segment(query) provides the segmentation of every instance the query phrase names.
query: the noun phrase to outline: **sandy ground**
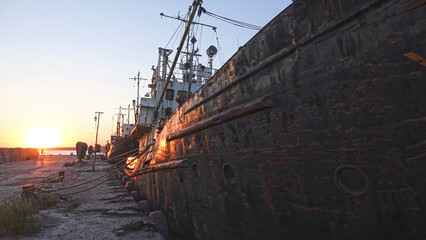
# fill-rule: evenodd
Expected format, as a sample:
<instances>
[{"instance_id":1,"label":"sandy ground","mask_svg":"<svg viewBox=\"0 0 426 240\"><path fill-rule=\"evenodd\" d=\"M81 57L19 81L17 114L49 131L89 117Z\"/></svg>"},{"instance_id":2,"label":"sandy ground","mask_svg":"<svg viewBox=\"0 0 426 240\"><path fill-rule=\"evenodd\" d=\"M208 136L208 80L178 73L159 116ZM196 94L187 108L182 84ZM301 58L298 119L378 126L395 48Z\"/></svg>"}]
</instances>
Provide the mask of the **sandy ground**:
<instances>
[{"instance_id":1,"label":"sandy ground","mask_svg":"<svg viewBox=\"0 0 426 240\"><path fill-rule=\"evenodd\" d=\"M41 211L37 216L43 223L41 230L34 235L13 237L8 239L23 239L27 240L44 239L164 239L156 230L150 219L133 199L115 175L101 177L111 166L105 162L99 161L93 178L102 177L88 184L58 192L64 194L74 193L83 190L100 183L100 185L88 191L63 197L55 207ZM60 170L65 170L65 178L63 183L56 182L47 184L41 187L48 190L57 189L69 185L94 174L91 164L78 164L67 168L63 167L65 162L77 161L76 156L44 156L36 160L0 164L0 201L20 192L21 186L28 183L39 183L47 177L56 176Z\"/></svg>"}]
</instances>

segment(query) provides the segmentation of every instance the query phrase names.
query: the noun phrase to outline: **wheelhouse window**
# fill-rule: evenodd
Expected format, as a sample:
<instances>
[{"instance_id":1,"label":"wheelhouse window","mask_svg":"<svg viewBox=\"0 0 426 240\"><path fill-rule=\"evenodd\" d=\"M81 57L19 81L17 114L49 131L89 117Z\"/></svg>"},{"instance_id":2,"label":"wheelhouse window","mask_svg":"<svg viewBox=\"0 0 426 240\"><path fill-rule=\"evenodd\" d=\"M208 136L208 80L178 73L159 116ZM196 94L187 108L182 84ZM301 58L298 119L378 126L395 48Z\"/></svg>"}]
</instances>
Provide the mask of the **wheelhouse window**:
<instances>
[{"instance_id":1,"label":"wheelhouse window","mask_svg":"<svg viewBox=\"0 0 426 240\"><path fill-rule=\"evenodd\" d=\"M172 89L168 89L167 88L166 93L165 99L171 101L174 99L174 90Z\"/></svg>"},{"instance_id":2,"label":"wheelhouse window","mask_svg":"<svg viewBox=\"0 0 426 240\"><path fill-rule=\"evenodd\" d=\"M180 89L177 93L177 97L178 95L180 99L186 99L187 95L187 91L181 90Z\"/></svg>"}]
</instances>

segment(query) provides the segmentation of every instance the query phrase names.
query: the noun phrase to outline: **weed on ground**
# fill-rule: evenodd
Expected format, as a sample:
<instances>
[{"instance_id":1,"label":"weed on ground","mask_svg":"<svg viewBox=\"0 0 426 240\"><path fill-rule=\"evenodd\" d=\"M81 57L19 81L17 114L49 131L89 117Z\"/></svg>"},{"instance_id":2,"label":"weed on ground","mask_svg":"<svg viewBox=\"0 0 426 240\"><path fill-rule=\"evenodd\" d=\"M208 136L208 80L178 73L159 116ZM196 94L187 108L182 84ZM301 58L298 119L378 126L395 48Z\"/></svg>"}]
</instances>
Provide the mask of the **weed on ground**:
<instances>
[{"instance_id":1,"label":"weed on ground","mask_svg":"<svg viewBox=\"0 0 426 240\"><path fill-rule=\"evenodd\" d=\"M37 232L41 227L42 223L33 215L39 212L39 210L49 208L55 206L59 199L58 195L55 193L43 193L37 198L16 198L0 204L0 236L9 236L14 235L29 234Z\"/></svg>"}]
</instances>

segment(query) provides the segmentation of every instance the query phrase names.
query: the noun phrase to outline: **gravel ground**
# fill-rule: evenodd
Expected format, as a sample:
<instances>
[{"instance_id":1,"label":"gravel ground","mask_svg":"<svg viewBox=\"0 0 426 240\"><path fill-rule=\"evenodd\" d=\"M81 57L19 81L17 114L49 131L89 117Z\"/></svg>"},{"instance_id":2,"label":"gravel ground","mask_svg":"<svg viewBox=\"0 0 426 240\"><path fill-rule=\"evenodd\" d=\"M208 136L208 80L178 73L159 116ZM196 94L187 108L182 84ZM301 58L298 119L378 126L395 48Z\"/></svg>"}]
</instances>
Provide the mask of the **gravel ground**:
<instances>
[{"instance_id":1,"label":"gravel ground","mask_svg":"<svg viewBox=\"0 0 426 240\"><path fill-rule=\"evenodd\" d=\"M44 156L39 159L20 162L7 163L0 165L0 201L10 196L18 194L22 185L28 183L37 183L50 176L57 176L59 171L65 170L65 178L63 183L55 182L47 184L43 188L49 190L61 188L93 175L91 178L100 178L88 184L57 192L63 194L71 194L62 197L59 203L53 208L40 211L37 217L42 221L43 225L40 231L34 235L9 238L26 240L39 239L164 239L157 231L151 220L136 203L118 179L115 174L104 176L111 167L108 163L99 161L95 172L91 172L92 166L88 164L77 164L71 167L64 168L63 163L76 161L76 156ZM89 190L76 194L72 194L87 189L97 184L101 184Z\"/></svg>"}]
</instances>

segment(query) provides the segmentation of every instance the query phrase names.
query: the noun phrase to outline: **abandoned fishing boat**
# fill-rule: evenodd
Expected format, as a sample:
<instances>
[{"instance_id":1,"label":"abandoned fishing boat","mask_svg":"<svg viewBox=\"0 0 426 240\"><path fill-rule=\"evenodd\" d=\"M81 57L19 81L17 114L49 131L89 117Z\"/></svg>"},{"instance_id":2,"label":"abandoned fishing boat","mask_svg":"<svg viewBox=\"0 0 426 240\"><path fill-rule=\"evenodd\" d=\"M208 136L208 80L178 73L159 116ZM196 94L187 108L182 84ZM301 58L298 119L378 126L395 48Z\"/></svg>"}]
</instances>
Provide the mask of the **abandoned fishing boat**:
<instances>
[{"instance_id":1,"label":"abandoned fishing boat","mask_svg":"<svg viewBox=\"0 0 426 240\"><path fill-rule=\"evenodd\" d=\"M139 119L131 135L139 140L140 153L135 163L128 166L126 173L130 176L141 196L149 202L152 210L161 210L167 220L170 239L426 239L426 138L426 83L425 78L426 34L425 1L409 0L297 0L277 16L242 47L204 84L197 80L197 65L190 59L184 69L183 81L173 79L174 66L183 45L182 41L169 70L167 64L171 50L160 48L159 64L154 72L151 98L142 98ZM193 17L200 7L201 1L195 0L183 39L192 36L188 34Z\"/></svg>"}]
</instances>

